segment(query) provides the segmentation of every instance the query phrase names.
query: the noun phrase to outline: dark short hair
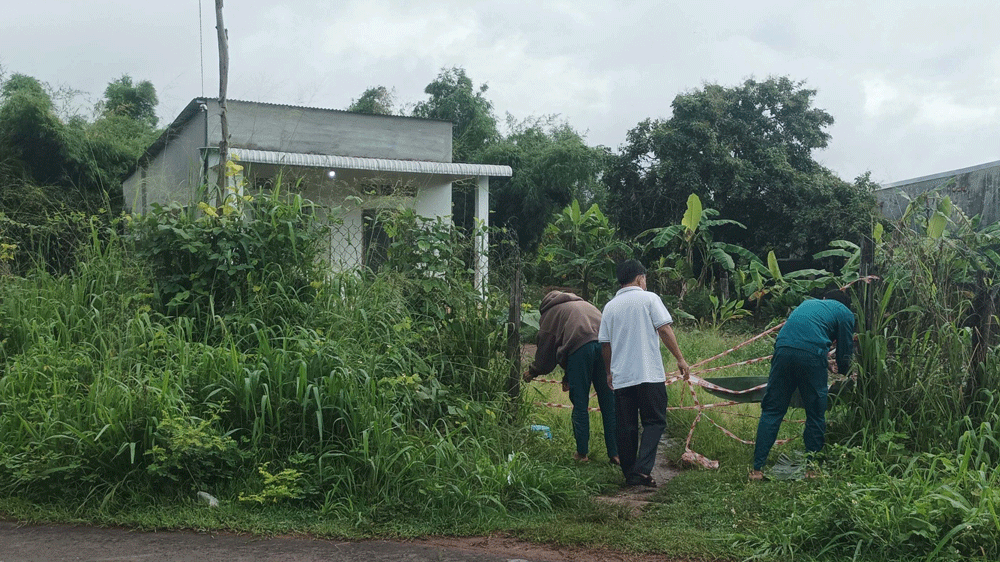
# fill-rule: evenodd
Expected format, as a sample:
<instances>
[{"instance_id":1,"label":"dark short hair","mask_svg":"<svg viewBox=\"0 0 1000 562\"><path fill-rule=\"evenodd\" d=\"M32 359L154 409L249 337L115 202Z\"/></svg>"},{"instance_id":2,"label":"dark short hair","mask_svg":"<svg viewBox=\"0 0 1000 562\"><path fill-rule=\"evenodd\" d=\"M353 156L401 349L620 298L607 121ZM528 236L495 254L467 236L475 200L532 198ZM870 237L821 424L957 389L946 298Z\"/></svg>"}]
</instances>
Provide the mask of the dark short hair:
<instances>
[{"instance_id":1,"label":"dark short hair","mask_svg":"<svg viewBox=\"0 0 1000 562\"><path fill-rule=\"evenodd\" d=\"M823 299L828 300L834 300L840 303L849 308L851 307L851 300L848 294L842 290L836 289L829 291L823 295Z\"/></svg>"},{"instance_id":2,"label":"dark short hair","mask_svg":"<svg viewBox=\"0 0 1000 562\"><path fill-rule=\"evenodd\" d=\"M646 268L637 260L631 259L619 263L617 266L617 279L620 285L624 286L634 281L638 276L646 274Z\"/></svg>"}]
</instances>

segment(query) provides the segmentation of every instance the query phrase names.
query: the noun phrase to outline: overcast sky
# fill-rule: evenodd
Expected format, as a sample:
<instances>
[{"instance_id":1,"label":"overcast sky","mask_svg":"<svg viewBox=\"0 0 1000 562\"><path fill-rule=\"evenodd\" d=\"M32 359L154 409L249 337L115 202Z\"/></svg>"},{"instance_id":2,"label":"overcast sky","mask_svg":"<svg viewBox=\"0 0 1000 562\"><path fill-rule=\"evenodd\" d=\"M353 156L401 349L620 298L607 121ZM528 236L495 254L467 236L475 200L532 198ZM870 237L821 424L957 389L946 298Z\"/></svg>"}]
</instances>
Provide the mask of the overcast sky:
<instances>
[{"instance_id":1,"label":"overcast sky","mask_svg":"<svg viewBox=\"0 0 1000 562\"><path fill-rule=\"evenodd\" d=\"M228 0L223 10L230 43L229 98L344 109L370 85L394 87L398 102L410 104L425 98L423 89L443 67L462 66L477 85L485 82L498 116L510 113L517 119L556 113L586 135L588 142L618 148L631 128L646 117L667 118L674 96L712 82L732 87L746 79L785 75L817 91L814 104L835 117L830 145L815 157L848 181L868 170L877 182L900 180L1000 160L1000 0L762 0L638 1L566 0L294 0ZM161 125L170 122L193 97L218 95L218 51L213 0L201 0L201 37L198 0L26 0L5 3L0 26L0 63L6 73L21 72L51 84L83 90L89 104L99 99L108 82L124 74L154 83L159 95ZM203 37L204 81L200 54Z\"/></svg>"}]
</instances>

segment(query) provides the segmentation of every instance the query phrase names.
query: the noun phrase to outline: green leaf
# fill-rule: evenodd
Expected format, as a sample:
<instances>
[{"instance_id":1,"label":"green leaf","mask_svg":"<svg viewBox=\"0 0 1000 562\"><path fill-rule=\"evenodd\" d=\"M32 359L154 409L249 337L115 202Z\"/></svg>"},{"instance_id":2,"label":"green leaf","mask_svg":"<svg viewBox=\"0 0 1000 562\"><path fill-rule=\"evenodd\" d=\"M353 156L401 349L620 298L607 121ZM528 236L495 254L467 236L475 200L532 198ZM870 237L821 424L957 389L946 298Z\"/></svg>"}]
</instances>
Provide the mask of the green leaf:
<instances>
[{"instance_id":1,"label":"green leaf","mask_svg":"<svg viewBox=\"0 0 1000 562\"><path fill-rule=\"evenodd\" d=\"M731 271L735 269L735 264L733 259L729 254L719 247L714 247L709 249L708 253L712 258L716 262L723 266L726 270Z\"/></svg>"},{"instance_id":2,"label":"green leaf","mask_svg":"<svg viewBox=\"0 0 1000 562\"><path fill-rule=\"evenodd\" d=\"M773 250L769 252L767 258L768 268L773 278L780 281L784 279L783 278L774 253Z\"/></svg>"},{"instance_id":3,"label":"green leaf","mask_svg":"<svg viewBox=\"0 0 1000 562\"><path fill-rule=\"evenodd\" d=\"M938 239L942 237L947 223L947 217L939 212L937 212L928 220L927 231L927 236L933 239Z\"/></svg>"},{"instance_id":4,"label":"green leaf","mask_svg":"<svg viewBox=\"0 0 1000 562\"><path fill-rule=\"evenodd\" d=\"M953 212L953 205L950 197L946 196L939 202L937 210L947 218L950 218Z\"/></svg>"},{"instance_id":5,"label":"green leaf","mask_svg":"<svg viewBox=\"0 0 1000 562\"><path fill-rule=\"evenodd\" d=\"M689 240L697 229L702 219L702 203L697 195L692 193L689 197L687 203L687 208L681 223L685 227Z\"/></svg>"},{"instance_id":6,"label":"green leaf","mask_svg":"<svg viewBox=\"0 0 1000 562\"><path fill-rule=\"evenodd\" d=\"M829 250L826 250L813 254L813 259L818 259L830 257L836 257L849 258L853 257L853 253L845 250L839 249L833 249Z\"/></svg>"},{"instance_id":7,"label":"green leaf","mask_svg":"<svg viewBox=\"0 0 1000 562\"><path fill-rule=\"evenodd\" d=\"M671 225L671 226L649 230L642 234L650 233L655 234L651 242L654 247L659 248L664 247L670 243L670 241L678 237L685 229L685 225Z\"/></svg>"}]
</instances>

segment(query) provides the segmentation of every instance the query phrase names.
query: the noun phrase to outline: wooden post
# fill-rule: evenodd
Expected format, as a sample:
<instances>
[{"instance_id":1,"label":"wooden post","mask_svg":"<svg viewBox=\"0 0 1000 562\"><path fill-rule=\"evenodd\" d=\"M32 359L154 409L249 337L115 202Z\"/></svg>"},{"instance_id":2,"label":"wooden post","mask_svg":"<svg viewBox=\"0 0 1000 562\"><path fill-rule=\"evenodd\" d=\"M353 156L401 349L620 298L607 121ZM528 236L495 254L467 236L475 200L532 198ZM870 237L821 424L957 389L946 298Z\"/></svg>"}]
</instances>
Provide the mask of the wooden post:
<instances>
[{"instance_id":1,"label":"wooden post","mask_svg":"<svg viewBox=\"0 0 1000 562\"><path fill-rule=\"evenodd\" d=\"M226 164L229 160L228 143L229 136L226 101L227 92L229 59L228 50L228 33L224 25L223 16L223 0L216 0L217 33L219 48L220 87L218 102L220 107L221 133L218 179L217 183L220 201L224 197L226 182Z\"/></svg>"},{"instance_id":2,"label":"wooden post","mask_svg":"<svg viewBox=\"0 0 1000 562\"><path fill-rule=\"evenodd\" d=\"M861 329L869 329L873 321L875 300L873 296L873 289L870 282L860 284L860 293L862 321L860 323ZM874 252L875 241L869 236L864 236L861 241L861 252L859 268L859 274L862 278L873 274L874 264Z\"/></svg>"},{"instance_id":3,"label":"wooden post","mask_svg":"<svg viewBox=\"0 0 1000 562\"><path fill-rule=\"evenodd\" d=\"M510 362L510 370L508 378L508 393L511 405L511 418L516 419L520 397L521 383L520 329L523 293L521 261L519 253L514 257L515 263L509 303L509 311L507 327L507 357Z\"/></svg>"}]
</instances>

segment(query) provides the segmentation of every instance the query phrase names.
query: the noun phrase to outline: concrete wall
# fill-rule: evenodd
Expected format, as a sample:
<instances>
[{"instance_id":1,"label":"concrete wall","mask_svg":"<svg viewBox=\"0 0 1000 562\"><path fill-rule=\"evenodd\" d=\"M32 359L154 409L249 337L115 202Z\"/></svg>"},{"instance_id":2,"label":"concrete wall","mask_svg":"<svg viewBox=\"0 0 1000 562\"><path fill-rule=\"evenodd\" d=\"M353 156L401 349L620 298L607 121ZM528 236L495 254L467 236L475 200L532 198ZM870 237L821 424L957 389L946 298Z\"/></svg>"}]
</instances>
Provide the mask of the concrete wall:
<instances>
[{"instance_id":1,"label":"concrete wall","mask_svg":"<svg viewBox=\"0 0 1000 562\"><path fill-rule=\"evenodd\" d=\"M229 100L227 104L231 146L252 149L371 158L451 162L452 143L451 124L443 121L387 116L372 116L339 111ZM148 163L123 182L125 208L140 213L147 212L153 203L189 202L203 180L202 147L217 147L221 138L220 111L216 100L207 100L207 112L198 110L195 101L184 110L195 112L188 121L181 118L176 129L169 129L170 138L158 140L164 146ZM392 181L416 182L422 195L413 201L421 215L442 216L451 213L450 180L434 176L415 176L410 178L390 177ZM348 172L337 179L373 177L369 172ZM215 176L215 170L209 170L209 181Z\"/></svg>"},{"instance_id":2,"label":"concrete wall","mask_svg":"<svg viewBox=\"0 0 1000 562\"><path fill-rule=\"evenodd\" d=\"M201 149L205 142L205 112L200 112L188 122L187 126L177 131L161 152L150 161L147 166L138 170L123 183L125 209L141 214L148 212L153 202L165 205L171 202L189 203L194 195L194 188L201 184L204 163L201 159Z\"/></svg>"},{"instance_id":3,"label":"concrete wall","mask_svg":"<svg viewBox=\"0 0 1000 562\"><path fill-rule=\"evenodd\" d=\"M341 111L228 100L227 110L232 146L253 149L342 156L447 162L452 162L452 126L450 122L390 116L374 116ZM210 122L209 144L216 147L221 139L218 102L209 99Z\"/></svg>"},{"instance_id":4,"label":"concrete wall","mask_svg":"<svg viewBox=\"0 0 1000 562\"><path fill-rule=\"evenodd\" d=\"M892 220L901 218L909 202L901 193L904 193L911 199L922 193L939 188L941 195L950 197L951 201L969 216L981 215L983 225L1000 222L1000 161L976 166L887 184L875 191L875 196L884 215Z\"/></svg>"}]
</instances>

